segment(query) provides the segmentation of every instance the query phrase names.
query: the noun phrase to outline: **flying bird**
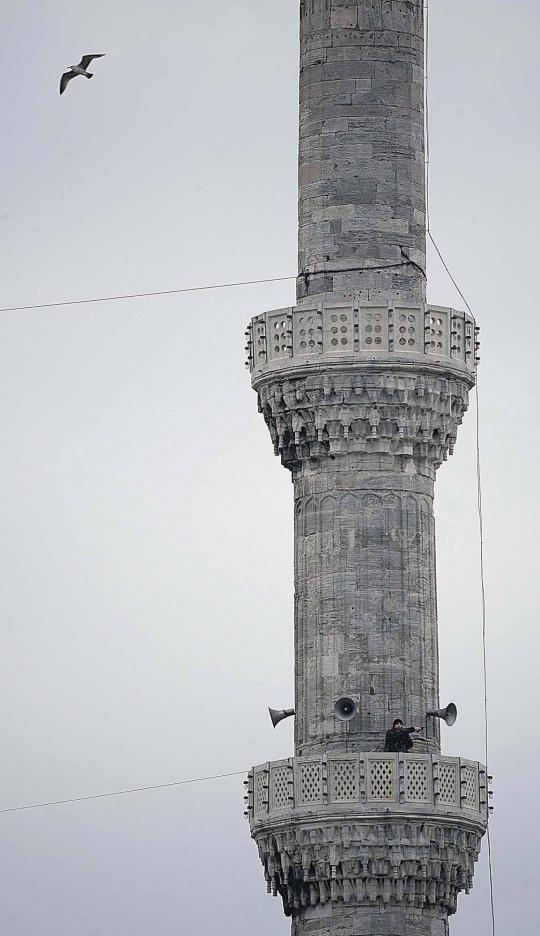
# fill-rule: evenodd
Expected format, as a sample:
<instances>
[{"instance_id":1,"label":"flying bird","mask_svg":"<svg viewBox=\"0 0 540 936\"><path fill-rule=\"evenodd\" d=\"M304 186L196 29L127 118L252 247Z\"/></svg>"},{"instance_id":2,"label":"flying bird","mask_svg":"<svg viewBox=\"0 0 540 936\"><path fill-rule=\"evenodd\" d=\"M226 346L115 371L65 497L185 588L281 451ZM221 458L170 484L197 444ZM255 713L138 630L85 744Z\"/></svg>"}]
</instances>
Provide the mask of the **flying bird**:
<instances>
[{"instance_id":1,"label":"flying bird","mask_svg":"<svg viewBox=\"0 0 540 936\"><path fill-rule=\"evenodd\" d=\"M83 55L78 65L71 65L68 70L62 74L60 82L60 95L64 92L70 80L79 75L89 78L93 77L93 74L87 71L87 69L92 60L104 56L104 52L99 54L87 54Z\"/></svg>"}]
</instances>

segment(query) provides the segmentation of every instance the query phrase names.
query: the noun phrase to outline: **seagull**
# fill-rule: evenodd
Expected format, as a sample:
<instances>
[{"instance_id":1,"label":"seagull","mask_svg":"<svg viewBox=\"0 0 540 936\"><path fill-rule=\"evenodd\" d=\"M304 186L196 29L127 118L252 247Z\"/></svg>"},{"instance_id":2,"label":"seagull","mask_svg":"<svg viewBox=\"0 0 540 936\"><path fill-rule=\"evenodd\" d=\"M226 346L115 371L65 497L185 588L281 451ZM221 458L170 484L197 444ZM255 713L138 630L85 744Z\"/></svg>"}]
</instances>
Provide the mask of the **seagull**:
<instances>
[{"instance_id":1,"label":"seagull","mask_svg":"<svg viewBox=\"0 0 540 936\"><path fill-rule=\"evenodd\" d=\"M92 60L104 56L104 52L99 54L87 54L83 55L78 65L71 65L68 71L62 74L60 84L60 95L64 92L70 80L79 75L89 78L93 77L93 74L87 71L87 69Z\"/></svg>"}]
</instances>

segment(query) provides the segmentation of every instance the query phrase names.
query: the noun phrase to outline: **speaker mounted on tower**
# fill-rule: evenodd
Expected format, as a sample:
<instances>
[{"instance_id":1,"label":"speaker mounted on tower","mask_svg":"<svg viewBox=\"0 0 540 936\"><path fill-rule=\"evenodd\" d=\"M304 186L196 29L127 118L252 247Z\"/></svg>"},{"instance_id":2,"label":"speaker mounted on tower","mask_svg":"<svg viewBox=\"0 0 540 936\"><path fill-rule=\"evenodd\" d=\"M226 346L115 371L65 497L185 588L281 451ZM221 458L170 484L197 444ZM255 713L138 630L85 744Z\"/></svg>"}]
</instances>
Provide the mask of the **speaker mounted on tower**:
<instances>
[{"instance_id":1,"label":"speaker mounted on tower","mask_svg":"<svg viewBox=\"0 0 540 936\"><path fill-rule=\"evenodd\" d=\"M342 722L350 722L358 712L358 708L355 702L350 697L342 697L336 701L333 710L335 717Z\"/></svg>"},{"instance_id":2,"label":"speaker mounted on tower","mask_svg":"<svg viewBox=\"0 0 540 936\"><path fill-rule=\"evenodd\" d=\"M427 717L435 717L444 721L448 727L452 727L456 722L458 714L457 706L453 703L449 703L446 707L440 709L427 712Z\"/></svg>"},{"instance_id":3,"label":"speaker mounted on tower","mask_svg":"<svg viewBox=\"0 0 540 936\"><path fill-rule=\"evenodd\" d=\"M270 716L274 729L275 729L278 723L287 718L295 715L295 709L275 710L269 707L269 712Z\"/></svg>"}]
</instances>

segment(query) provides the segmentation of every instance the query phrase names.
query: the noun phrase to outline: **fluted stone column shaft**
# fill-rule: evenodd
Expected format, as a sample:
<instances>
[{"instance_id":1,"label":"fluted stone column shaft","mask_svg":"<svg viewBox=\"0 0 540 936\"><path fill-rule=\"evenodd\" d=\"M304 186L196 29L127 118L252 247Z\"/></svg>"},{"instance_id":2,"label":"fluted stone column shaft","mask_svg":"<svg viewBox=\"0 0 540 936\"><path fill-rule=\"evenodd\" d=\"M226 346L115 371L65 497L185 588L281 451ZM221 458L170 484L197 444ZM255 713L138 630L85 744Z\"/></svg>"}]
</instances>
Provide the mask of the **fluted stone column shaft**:
<instances>
[{"instance_id":1,"label":"fluted stone column shaft","mask_svg":"<svg viewBox=\"0 0 540 936\"><path fill-rule=\"evenodd\" d=\"M424 29L422 0L302 0L300 7L300 42L299 259L298 300L324 294L339 298L388 296L414 302L425 299L425 178L424 149ZM384 268L368 272L354 272L357 267Z\"/></svg>"},{"instance_id":2,"label":"fluted stone column shaft","mask_svg":"<svg viewBox=\"0 0 540 936\"><path fill-rule=\"evenodd\" d=\"M367 751L380 749L385 732L395 717L402 717L408 725L424 725L425 713L438 705L438 666L433 498L433 479L423 474L405 474L392 457L348 455L315 463L305 462L293 472L295 491L295 600L296 754L303 755L341 749ZM348 724L339 723L333 715L334 702L345 695L356 700L360 713ZM430 749L438 751L439 727L430 720Z\"/></svg>"}]
</instances>

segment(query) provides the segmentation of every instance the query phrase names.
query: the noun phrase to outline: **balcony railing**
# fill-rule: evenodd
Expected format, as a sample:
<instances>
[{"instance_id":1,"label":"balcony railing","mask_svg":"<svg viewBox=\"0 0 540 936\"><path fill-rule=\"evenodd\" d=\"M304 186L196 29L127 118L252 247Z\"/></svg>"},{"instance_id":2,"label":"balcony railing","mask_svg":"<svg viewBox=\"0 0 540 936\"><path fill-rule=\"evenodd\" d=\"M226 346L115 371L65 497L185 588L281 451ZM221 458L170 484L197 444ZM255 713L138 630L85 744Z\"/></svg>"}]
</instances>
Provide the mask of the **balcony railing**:
<instances>
[{"instance_id":1,"label":"balcony railing","mask_svg":"<svg viewBox=\"0 0 540 936\"><path fill-rule=\"evenodd\" d=\"M435 755L367 753L362 754L333 754L322 757L305 757L269 762L253 768L249 774L247 784L247 813L253 828L271 819L285 818L293 809L296 817L340 813L368 814L384 812L439 814L488 821L488 780L485 768L477 762Z\"/></svg>"},{"instance_id":2,"label":"balcony railing","mask_svg":"<svg viewBox=\"0 0 540 936\"><path fill-rule=\"evenodd\" d=\"M479 357L478 330L472 317L468 314L444 307L381 303L333 303L326 301L317 304L286 308L267 312L254 318L248 327L246 338L247 365L254 378L295 366L320 365L322 355L326 363L375 362L390 358L397 363L443 364L473 376Z\"/></svg>"}]
</instances>

